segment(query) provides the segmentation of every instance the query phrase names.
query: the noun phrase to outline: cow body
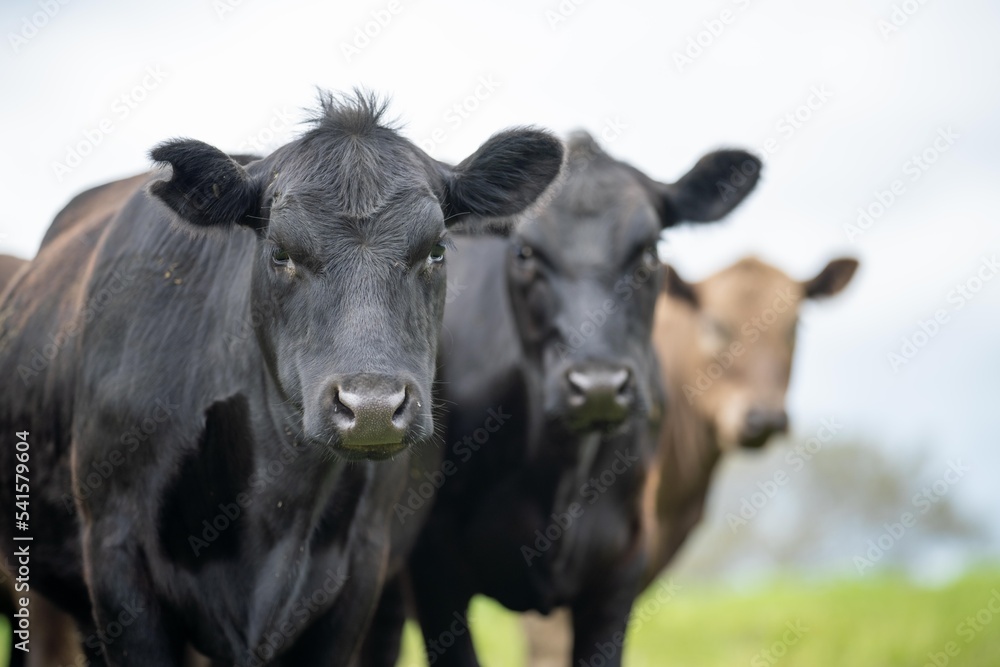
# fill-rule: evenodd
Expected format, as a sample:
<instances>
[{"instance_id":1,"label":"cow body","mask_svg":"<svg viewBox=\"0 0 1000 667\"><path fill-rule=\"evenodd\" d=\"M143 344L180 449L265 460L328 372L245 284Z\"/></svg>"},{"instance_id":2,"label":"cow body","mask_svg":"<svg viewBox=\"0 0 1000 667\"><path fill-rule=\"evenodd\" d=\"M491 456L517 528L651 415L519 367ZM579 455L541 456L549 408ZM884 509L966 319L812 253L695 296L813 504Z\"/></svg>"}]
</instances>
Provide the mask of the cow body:
<instances>
[{"instance_id":1,"label":"cow body","mask_svg":"<svg viewBox=\"0 0 1000 667\"><path fill-rule=\"evenodd\" d=\"M394 563L415 543L407 568L430 661L437 665L477 665L465 618L471 596L484 593L512 609L548 611L564 605L574 609L574 660L587 660L606 643L616 647L608 665L618 664L626 619L646 564L640 522L640 496L653 450L659 400L650 337L659 270L655 247L662 228L684 220L708 221L723 216L752 189L760 163L741 151L711 154L676 184L663 185L605 154L587 134L569 139L567 173L549 201L523 218L511 240L462 239L451 264L453 298L446 307L439 389L444 412L443 463L428 452L411 473L393 537ZM742 178L743 188L721 205L714 186L726 180L730 167L747 163L755 178ZM438 489L433 503L419 501L429 483ZM483 280L489 271L503 271L504 281ZM394 665L391 650L374 664Z\"/></svg>"},{"instance_id":2,"label":"cow body","mask_svg":"<svg viewBox=\"0 0 1000 667\"><path fill-rule=\"evenodd\" d=\"M688 284L671 269L657 305L654 339L667 398L667 415L660 430L656 470L649 478L644 502L650 559L644 585L648 585L664 570L701 518L715 468L725 451L762 448L773 435L785 432L789 424L785 411L785 396L790 378L799 311L804 300L830 297L844 288L852 278L858 262L848 259L834 260L812 280L798 282L771 265L749 257L696 284ZM733 362L705 389L698 379L723 354L730 354Z\"/></svg>"},{"instance_id":3,"label":"cow body","mask_svg":"<svg viewBox=\"0 0 1000 667\"><path fill-rule=\"evenodd\" d=\"M313 129L266 158L235 160L201 142L175 140L152 153L172 168L168 181L147 174L84 193L57 217L38 254L0 304L0 368L14 380L3 387L0 421L8 430L30 432L32 586L76 618L89 659L114 665L178 665L188 643L224 665L347 664L370 617L384 574L390 512L406 474L405 465L379 465L375 460L402 452L431 433L430 385L444 300L443 240L446 217L491 211L507 216L531 202L558 172L562 153L558 141L536 130L499 134L455 169L435 162L380 122L381 107L370 98L324 99ZM13 467L0 467L0 496L7 507L14 503ZM6 550L16 529L5 515L0 530Z\"/></svg>"},{"instance_id":4,"label":"cow body","mask_svg":"<svg viewBox=\"0 0 1000 667\"><path fill-rule=\"evenodd\" d=\"M849 282L858 263L853 260L834 260L812 280L797 282L774 267L749 257L697 284L688 284L668 266L665 287L657 301L653 336L664 392L664 417L643 493L642 529L647 562L641 584L645 589L664 571L700 521L715 470L725 451L761 448L774 435L787 429L784 401L791 370L799 308L804 300L835 295ZM569 620L562 614L549 619L527 618L526 624L533 667L553 667L568 660Z\"/></svg>"}]
</instances>

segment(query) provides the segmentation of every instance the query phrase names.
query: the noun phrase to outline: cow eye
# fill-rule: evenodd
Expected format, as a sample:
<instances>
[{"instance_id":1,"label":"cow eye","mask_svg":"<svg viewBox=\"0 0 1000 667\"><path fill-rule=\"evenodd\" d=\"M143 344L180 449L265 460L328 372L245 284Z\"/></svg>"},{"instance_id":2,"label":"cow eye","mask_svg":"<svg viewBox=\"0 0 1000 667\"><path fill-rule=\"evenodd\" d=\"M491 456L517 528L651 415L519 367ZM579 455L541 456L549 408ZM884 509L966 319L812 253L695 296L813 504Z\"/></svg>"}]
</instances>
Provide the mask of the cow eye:
<instances>
[{"instance_id":1,"label":"cow eye","mask_svg":"<svg viewBox=\"0 0 1000 667\"><path fill-rule=\"evenodd\" d=\"M274 264L278 266L286 267L291 264L291 258L287 251L279 247L275 247L272 251L271 259Z\"/></svg>"},{"instance_id":2,"label":"cow eye","mask_svg":"<svg viewBox=\"0 0 1000 667\"><path fill-rule=\"evenodd\" d=\"M427 258L427 262L430 264L438 264L444 261L446 249L445 245L441 243L436 243L433 247Z\"/></svg>"},{"instance_id":3,"label":"cow eye","mask_svg":"<svg viewBox=\"0 0 1000 667\"><path fill-rule=\"evenodd\" d=\"M654 243L645 248L642 254L642 260L645 266L650 269L656 269L659 265L659 258L656 244Z\"/></svg>"},{"instance_id":4,"label":"cow eye","mask_svg":"<svg viewBox=\"0 0 1000 667\"><path fill-rule=\"evenodd\" d=\"M517 252L517 258L522 261L526 261L531 259L534 255L534 251L532 247L528 245L523 244L518 247Z\"/></svg>"}]
</instances>

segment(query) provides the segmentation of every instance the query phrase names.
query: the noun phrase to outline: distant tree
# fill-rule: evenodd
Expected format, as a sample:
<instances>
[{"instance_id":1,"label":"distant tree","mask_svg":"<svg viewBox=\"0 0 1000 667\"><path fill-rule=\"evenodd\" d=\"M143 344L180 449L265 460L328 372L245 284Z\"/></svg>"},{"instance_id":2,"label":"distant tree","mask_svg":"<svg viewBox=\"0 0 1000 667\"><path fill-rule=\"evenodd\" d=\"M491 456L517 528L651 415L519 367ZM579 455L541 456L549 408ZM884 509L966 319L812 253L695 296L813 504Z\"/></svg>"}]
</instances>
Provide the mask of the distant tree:
<instances>
[{"instance_id":1,"label":"distant tree","mask_svg":"<svg viewBox=\"0 0 1000 667\"><path fill-rule=\"evenodd\" d=\"M966 479L925 447L906 457L860 441L826 443L806 460L801 442L774 442L765 451L741 453L728 458L717 474L704 520L673 565L678 576L711 577L744 573L802 571L833 572L856 575L891 568L923 573L941 563L953 563L987 544L985 527L959 510L956 500Z\"/></svg>"}]
</instances>

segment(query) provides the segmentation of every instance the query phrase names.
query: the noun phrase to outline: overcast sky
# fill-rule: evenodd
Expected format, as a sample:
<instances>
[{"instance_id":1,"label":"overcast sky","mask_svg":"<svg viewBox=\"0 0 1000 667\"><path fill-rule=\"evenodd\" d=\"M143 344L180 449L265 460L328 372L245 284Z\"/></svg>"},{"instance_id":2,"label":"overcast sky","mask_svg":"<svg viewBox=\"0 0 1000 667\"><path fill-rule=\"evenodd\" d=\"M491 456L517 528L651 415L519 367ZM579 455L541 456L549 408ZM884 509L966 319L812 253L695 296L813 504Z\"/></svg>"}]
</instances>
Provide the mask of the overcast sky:
<instances>
[{"instance_id":1,"label":"overcast sky","mask_svg":"<svg viewBox=\"0 0 1000 667\"><path fill-rule=\"evenodd\" d=\"M930 448L932 467L962 456L975 471L954 490L957 499L1000 531L1000 437L998 431L1000 396L1000 279L985 282L971 300L954 293L1000 251L1000 144L1000 41L1000 6L988 0L933 2L878 0L806 3L789 0L722 0L686 4L599 0L468 2L429 0L375 0L347 3L183 0L160 6L140 2L10 1L0 7L3 159L0 168L5 207L0 223L0 250L30 257L55 213L80 189L148 168L148 149L167 137L192 136L231 151L265 151L292 137L318 86L343 91L359 85L389 95L406 134L442 160L460 160L498 128L535 123L564 133L581 126L604 138L607 150L662 180L675 179L706 151L723 146L748 147L765 157L765 176L753 197L723 224L670 232L663 253L687 278L701 278L746 254L754 252L799 278L810 277L835 255L857 256L863 268L845 295L806 311L789 402L796 431L808 436L825 416L838 418L847 432L905 455L917 447ZM887 358L940 310L949 318L908 363L894 369ZM859 207L876 212L866 230L856 226Z\"/></svg>"}]
</instances>

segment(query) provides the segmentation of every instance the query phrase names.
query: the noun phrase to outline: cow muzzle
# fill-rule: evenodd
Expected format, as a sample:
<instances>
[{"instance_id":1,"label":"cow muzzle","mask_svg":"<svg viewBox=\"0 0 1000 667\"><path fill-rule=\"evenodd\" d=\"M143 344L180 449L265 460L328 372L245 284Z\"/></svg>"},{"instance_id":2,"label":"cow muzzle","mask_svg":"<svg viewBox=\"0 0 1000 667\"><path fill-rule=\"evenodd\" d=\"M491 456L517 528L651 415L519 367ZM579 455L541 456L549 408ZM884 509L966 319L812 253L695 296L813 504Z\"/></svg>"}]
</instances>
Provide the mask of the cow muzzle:
<instances>
[{"instance_id":1,"label":"cow muzzle","mask_svg":"<svg viewBox=\"0 0 1000 667\"><path fill-rule=\"evenodd\" d=\"M635 384L632 372L625 366L610 364L587 363L574 365L566 371L565 382L566 400L570 422L577 428L609 428L619 425L628 417L635 405Z\"/></svg>"},{"instance_id":2,"label":"cow muzzle","mask_svg":"<svg viewBox=\"0 0 1000 667\"><path fill-rule=\"evenodd\" d=\"M324 395L323 408L336 436L330 440L335 449L351 458L378 459L385 458L406 448L408 434L418 419L422 405L413 383L396 378L372 374L357 374L333 379L328 384Z\"/></svg>"},{"instance_id":3,"label":"cow muzzle","mask_svg":"<svg viewBox=\"0 0 1000 667\"><path fill-rule=\"evenodd\" d=\"M773 409L751 408L747 413L746 419L740 437L740 443L742 447L751 449L763 447L771 437L777 434L787 432L789 423L787 413L782 409Z\"/></svg>"}]
</instances>

